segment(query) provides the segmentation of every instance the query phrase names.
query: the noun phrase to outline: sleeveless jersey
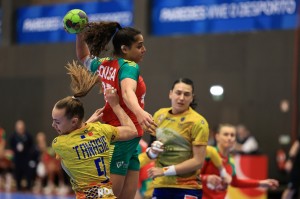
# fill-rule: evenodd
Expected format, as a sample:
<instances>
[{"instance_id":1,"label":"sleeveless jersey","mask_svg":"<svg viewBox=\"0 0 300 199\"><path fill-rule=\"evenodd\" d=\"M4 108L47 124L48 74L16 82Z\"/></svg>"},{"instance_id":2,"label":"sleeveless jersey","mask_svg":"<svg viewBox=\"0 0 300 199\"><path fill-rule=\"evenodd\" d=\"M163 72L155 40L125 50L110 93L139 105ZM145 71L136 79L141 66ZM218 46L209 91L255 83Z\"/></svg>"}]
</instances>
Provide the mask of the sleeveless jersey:
<instances>
[{"instance_id":1,"label":"sleeveless jersey","mask_svg":"<svg viewBox=\"0 0 300 199\"><path fill-rule=\"evenodd\" d=\"M156 160L155 166L161 168L166 166L175 165L180 163L189 159L193 156L193 151L192 149L193 145L207 145L209 132L208 124L205 118L199 114L191 108L183 113L182 114L174 115L170 114L171 108L163 108L154 113L154 120L158 127L155 132L157 140L161 141L164 145L164 152L159 154L158 158ZM202 189L201 183L199 177L199 170L180 175L172 176L163 176L155 178L153 182L155 188L159 188L163 187L168 188Z\"/></svg>"},{"instance_id":2,"label":"sleeveless jersey","mask_svg":"<svg viewBox=\"0 0 300 199\"><path fill-rule=\"evenodd\" d=\"M72 187L75 192L81 192L92 187L96 184L109 182L110 172L109 154L110 142L118 137L118 131L116 127L98 122L94 123L88 123L83 127L72 132L66 135L61 135L55 138L52 143L52 146L55 152L61 160L61 164L63 168L69 176L71 180ZM112 188L110 184L108 188Z\"/></svg>"},{"instance_id":3,"label":"sleeveless jersey","mask_svg":"<svg viewBox=\"0 0 300 199\"><path fill-rule=\"evenodd\" d=\"M126 78L130 78L137 81L136 95L140 106L144 109L144 99L146 91L146 86L143 79L140 75L139 66L134 62L123 59L122 58L114 59L110 57L102 58L89 59L85 61L85 65L89 70L93 72L97 72L100 78L103 93L105 93L105 89L113 87L116 89L119 96L120 104L121 106L134 123L137 129L139 137L143 135L143 129L139 124L136 117L132 112L126 105L123 100L120 85L121 81ZM105 100L106 102L105 107L103 112L103 116L102 120L106 123L110 124L114 126L119 126L121 125L117 117L110 107L109 103Z\"/></svg>"}]
</instances>

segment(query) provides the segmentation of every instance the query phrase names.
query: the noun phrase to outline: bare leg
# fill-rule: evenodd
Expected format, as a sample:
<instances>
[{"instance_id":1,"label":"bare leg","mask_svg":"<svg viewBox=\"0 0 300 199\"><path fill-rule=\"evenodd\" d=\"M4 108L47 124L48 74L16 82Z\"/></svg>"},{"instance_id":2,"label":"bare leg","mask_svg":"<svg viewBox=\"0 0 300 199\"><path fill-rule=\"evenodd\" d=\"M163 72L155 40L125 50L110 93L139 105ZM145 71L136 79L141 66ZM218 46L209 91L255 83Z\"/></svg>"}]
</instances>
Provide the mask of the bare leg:
<instances>
[{"instance_id":1,"label":"bare leg","mask_svg":"<svg viewBox=\"0 0 300 199\"><path fill-rule=\"evenodd\" d=\"M118 198L119 199L134 199L137 189L138 184L139 172L140 171L136 171L128 170L128 172L126 176L125 180L121 194Z\"/></svg>"},{"instance_id":2,"label":"bare leg","mask_svg":"<svg viewBox=\"0 0 300 199\"><path fill-rule=\"evenodd\" d=\"M124 184L125 178L126 176L119 175L115 174L111 174L110 178L112 183L113 192L116 197L119 198L120 195L122 191Z\"/></svg>"}]
</instances>

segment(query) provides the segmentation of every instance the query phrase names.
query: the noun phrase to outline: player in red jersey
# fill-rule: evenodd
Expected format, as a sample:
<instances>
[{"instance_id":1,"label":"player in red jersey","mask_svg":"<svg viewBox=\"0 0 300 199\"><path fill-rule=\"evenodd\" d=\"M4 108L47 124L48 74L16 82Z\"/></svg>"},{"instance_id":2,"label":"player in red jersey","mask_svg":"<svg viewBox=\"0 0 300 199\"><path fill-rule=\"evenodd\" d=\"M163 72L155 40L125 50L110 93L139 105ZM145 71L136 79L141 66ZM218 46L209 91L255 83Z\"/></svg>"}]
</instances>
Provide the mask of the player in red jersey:
<instances>
[{"instance_id":1,"label":"player in red jersey","mask_svg":"<svg viewBox=\"0 0 300 199\"><path fill-rule=\"evenodd\" d=\"M234 126L229 124L221 124L216 134L216 139L217 145L215 148L218 152L220 156L223 160L223 165L228 173L232 175L232 181L230 185L236 187L246 188L250 188L261 187L274 189L278 187L279 185L277 180L273 179L258 180L252 179L240 179L236 176L233 159L230 154L230 152L235 143L236 139L236 130ZM219 175L219 169L217 169L209 159L206 159L202 169L201 170L201 178L203 185L203 199L224 199L226 195L227 191L227 184L223 183L221 178Z\"/></svg>"},{"instance_id":2,"label":"player in red jersey","mask_svg":"<svg viewBox=\"0 0 300 199\"><path fill-rule=\"evenodd\" d=\"M122 28L118 22L103 22L97 23L93 23L88 23L86 27L81 33L77 35L76 44L76 48L77 56L90 71L98 73L102 86L103 91L112 87L116 89L119 96L121 106L133 121L138 131L138 137L129 141L115 142L111 164L111 180L113 184L113 190L116 196L121 199L123 198L130 199L134 198L138 184L139 166L138 154L136 148L143 133L143 129L151 128L151 126L155 126L152 116L148 112L144 111L144 99L146 91L146 87L143 79L140 74L139 63L141 62L146 51L143 36L140 31L130 27L126 27ZM103 122L116 126L121 125L118 119L107 102L103 112ZM110 40L112 40L113 48L113 55L110 57L98 58L101 52L106 49L107 45Z\"/></svg>"}]
</instances>

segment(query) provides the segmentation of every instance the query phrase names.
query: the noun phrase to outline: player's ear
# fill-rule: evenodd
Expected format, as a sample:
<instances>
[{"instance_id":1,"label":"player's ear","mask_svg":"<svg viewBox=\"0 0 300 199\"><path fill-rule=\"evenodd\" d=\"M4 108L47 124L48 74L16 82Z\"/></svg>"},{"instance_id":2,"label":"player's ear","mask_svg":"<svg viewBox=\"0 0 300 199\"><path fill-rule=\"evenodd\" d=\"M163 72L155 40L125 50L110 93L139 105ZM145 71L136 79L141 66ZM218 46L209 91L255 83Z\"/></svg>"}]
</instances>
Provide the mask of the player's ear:
<instances>
[{"instance_id":1,"label":"player's ear","mask_svg":"<svg viewBox=\"0 0 300 199\"><path fill-rule=\"evenodd\" d=\"M218 143L219 139L219 135L218 131L215 135L215 139Z\"/></svg>"},{"instance_id":2,"label":"player's ear","mask_svg":"<svg viewBox=\"0 0 300 199\"><path fill-rule=\"evenodd\" d=\"M169 94L169 98L171 101L172 97L172 94L173 90L170 90Z\"/></svg>"},{"instance_id":3,"label":"player's ear","mask_svg":"<svg viewBox=\"0 0 300 199\"><path fill-rule=\"evenodd\" d=\"M71 123L72 121L72 125L76 125L78 123L79 119L77 117L73 117Z\"/></svg>"},{"instance_id":4,"label":"player's ear","mask_svg":"<svg viewBox=\"0 0 300 199\"><path fill-rule=\"evenodd\" d=\"M121 50L123 54L126 54L128 49L129 48L125 45L121 45Z\"/></svg>"}]
</instances>

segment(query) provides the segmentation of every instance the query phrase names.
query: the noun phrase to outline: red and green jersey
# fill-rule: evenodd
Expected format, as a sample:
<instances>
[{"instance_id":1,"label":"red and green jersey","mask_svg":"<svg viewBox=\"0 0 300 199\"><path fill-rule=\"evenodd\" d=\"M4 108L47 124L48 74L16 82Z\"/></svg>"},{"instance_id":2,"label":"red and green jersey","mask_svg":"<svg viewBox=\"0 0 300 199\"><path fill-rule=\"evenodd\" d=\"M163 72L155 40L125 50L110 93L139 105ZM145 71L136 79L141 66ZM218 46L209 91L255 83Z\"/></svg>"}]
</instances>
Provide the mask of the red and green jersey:
<instances>
[{"instance_id":1,"label":"red and green jersey","mask_svg":"<svg viewBox=\"0 0 300 199\"><path fill-rule=\"evenodd\" d=\"M142 128L139 124L136 117L132 112L126 105L123 100L122 95L120 84L121 81L126 78L130 78L137 81L136 95L140 106L144 109L144 99L146 91L146 86L143 79L140 75L139 65L134 62L126 60L121 58L115 59L110 57L89 59L85 61L85 65L89 70L93 72L97 72L100 78L103 93L105 93L105 89L113 87L116 89L119 96L120 104L121 106L131 119L134 123L138 131L139 136L142 136L143 132ZM114 126L119 126L121 125L117 117L110 107L109 103L106 102L103 114L103 121Z\"/></svg>"},{"instance_id":2,"label":"red and green jersey","mask_svg":"<svg viewBox=\"0 0 300 199\"><path fill-rule=\"evenodd\" d=\"M201 170L201 176L203 192L203 199L225 199L227 192L227 188L222 190L213 190L208 188L207 185L207 179L208 175L212 175L212 174L220 176L220 172L218 168L214 165L211 158L210 157L206 157L204 164ZM220 154L217 147L209 147L212 149L217 150L219 155L222 159L223 166L226 170L228 174L232 175L232 181L230 185L235 187L248 188L258 187L259 185L258 180L248 179L241 179L237 178L235 170L235 166L234 161L231 155L225 157Z\"/></svg>"}]
</instances>

